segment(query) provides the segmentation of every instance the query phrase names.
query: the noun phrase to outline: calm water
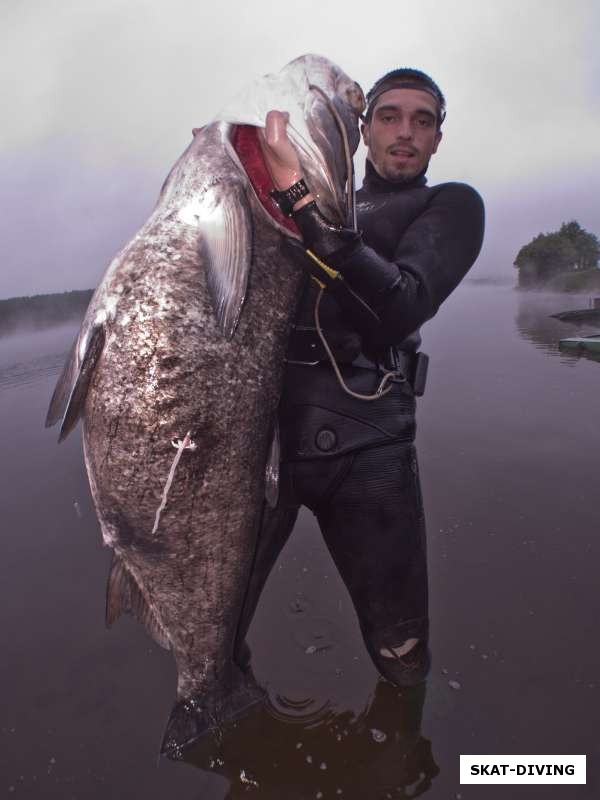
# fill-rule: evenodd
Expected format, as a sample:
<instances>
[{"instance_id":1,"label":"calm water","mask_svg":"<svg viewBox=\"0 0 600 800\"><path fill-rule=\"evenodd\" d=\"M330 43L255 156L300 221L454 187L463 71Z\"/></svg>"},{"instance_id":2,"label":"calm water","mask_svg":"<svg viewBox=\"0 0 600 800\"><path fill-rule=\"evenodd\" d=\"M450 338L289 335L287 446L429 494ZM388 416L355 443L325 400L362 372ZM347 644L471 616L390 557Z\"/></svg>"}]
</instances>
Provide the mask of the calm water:
<instances>
[{"instance_id":1,"label":"calm water","mask_svg":"<svg viewBox=\"0 0 600 800\"><path fill-rule=\"evenodd\" d=\"M588 305L585 297L519 293L508 287L464 284L424 330L424 350L431 355L430 383L419 407L417 438L429 536L433 669L425 692L400 692L378 680L361 641L351 605L309 512L303 514L266 587L250 636L256 677L269 691L270 703L226 732L220 751L195 750L188 765L157 760L158 747L174 695L175 671L171 656L158 648L132 619L120 620L110 632L103 627L104 593L110 553L102 547L85 477L78 434L57 447L55 431L41 427L49 397L75 328L70 326L0 339L0 418L2 449L2 506L1 617L3 633L0 794L31 798L127 798L199 800L246 797L279 798L437 798L599 798L600 744L597 733L600 705L599 568L600 363L558 353L557 338L595 329L576 328L547 317L550 313ZM459 753L528 754L588 754L588 786L460 787Z\"/></svg>"}]
</instances>

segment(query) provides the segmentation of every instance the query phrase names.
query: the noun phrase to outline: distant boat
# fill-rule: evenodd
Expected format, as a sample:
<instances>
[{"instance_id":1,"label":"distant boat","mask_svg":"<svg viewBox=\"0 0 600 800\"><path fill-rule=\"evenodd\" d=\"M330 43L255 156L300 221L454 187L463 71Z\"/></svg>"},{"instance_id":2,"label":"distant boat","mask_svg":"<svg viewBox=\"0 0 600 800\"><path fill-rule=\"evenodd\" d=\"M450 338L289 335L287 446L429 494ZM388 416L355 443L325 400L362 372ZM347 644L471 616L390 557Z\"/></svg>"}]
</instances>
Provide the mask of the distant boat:
<instances>
[{"instance_id":1,"label":"distant boat","mask_svg":"<svg viewBox=\"0 0 600 800\"><path fill-rule=\"evenodd\" d=\"M590 322L594 323L595 322L600 323L600 308L588 308L586 309L582 309L562 312L551 315L554 318L567 322L580 322L585 323Z\"/></svg>"},{"instance_id":2,"label":"distant boat","mask_svg":"<svg viewBox=\"0 0 600 800\"><path fill-rule=\"evenodd\" d=\"M590 298L590 306L585 309L571 310L551 315L551 317L567 322L583 323L590 322L596 322L600 323L600 297Z\"/></svg>"},{"instance_id":3,"label":"distant boat","mask_svg":"<svg viewBox=\"0 0 600 800\"><path fill-rule=\"evenodd\" d=\"M559 348L562 349L574 350L578 352L585 352L600 353L600 334L590 335L591 336L566 338L559 341Z\"/></svg>"}]
</instances>

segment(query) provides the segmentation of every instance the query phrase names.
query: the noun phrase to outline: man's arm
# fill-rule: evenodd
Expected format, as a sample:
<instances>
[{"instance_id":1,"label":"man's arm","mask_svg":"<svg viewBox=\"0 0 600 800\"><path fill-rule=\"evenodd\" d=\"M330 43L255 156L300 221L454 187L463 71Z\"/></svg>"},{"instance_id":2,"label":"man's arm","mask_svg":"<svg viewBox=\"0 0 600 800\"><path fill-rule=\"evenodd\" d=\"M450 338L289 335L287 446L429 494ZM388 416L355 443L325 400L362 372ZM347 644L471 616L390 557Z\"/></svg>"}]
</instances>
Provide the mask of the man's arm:
<instances>
[{"instance_id":1,"label":"man's arm","mask_svg":"<svg viewBox=\"0 0 600 800\"><path fill-rule=\"evenodd\" d=\"M459 283L474 262L480 250L483 238L484 216L483 202L477 192L465 184L451 183L441 185L426 209L404 233L391 262L383 258L363 242L359 234L333 225L322 216L311 194L294 205L293 217L302 235L305 246L343 276L343 281L326 281L329 290L333 292L345 315L361 334L368 345L377 348L397 344L435 314L443 301ZM258 132L268 168L277 188L283 191L301 178L298 157L286 134L287 116L277 111L267 113L265 132ZM367 303L373 312L367 314L360 299Z\"/></svg>"},{"instance_id":2,"label":"man's arm","mask_svg":"<svg viewBox=\"0 0 600 800\"><path fill-rule=\"evenodd\" d=\"M335 295L345 315L371 347L379 348L397 344L435 314L441 304L457 286L475 261L483 241L484 215L483 203L477 191L464 184L450 183L441 185L422 214L405 231L391 261L382 257L364 243L360 236L330 225L312 203L294 212L293 216L302 234L305 245L329 266L341 274L345 283L371 307L377 316L365 314L340 283L331 282L328 287Z\"/></svg>"}]
</instances>

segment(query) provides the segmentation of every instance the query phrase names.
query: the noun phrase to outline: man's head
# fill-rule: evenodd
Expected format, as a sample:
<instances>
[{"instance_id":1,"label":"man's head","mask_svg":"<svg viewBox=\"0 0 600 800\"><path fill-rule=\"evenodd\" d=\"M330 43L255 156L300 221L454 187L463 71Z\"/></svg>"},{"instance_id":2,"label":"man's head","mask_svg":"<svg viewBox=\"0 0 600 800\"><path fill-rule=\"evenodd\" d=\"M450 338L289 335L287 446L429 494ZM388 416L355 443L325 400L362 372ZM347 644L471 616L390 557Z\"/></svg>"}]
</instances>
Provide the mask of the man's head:
<instances>
[{"instance_id":1,"label":"man's head","mask_svg":"<svg viewBox=\"0 0 600 800\"><path fill-rule=\"evenodd\" d=\"M430 77L419 70L403 68L386 74L376 82L367 95L367 108L362 129L363 139L368 149L368 157L377 171L382 177L394 182L407 182L426 170L431 156L435 153L442 136L441 125L445 116L445 99L440 89Z\"/></svg>"}]
</instances>

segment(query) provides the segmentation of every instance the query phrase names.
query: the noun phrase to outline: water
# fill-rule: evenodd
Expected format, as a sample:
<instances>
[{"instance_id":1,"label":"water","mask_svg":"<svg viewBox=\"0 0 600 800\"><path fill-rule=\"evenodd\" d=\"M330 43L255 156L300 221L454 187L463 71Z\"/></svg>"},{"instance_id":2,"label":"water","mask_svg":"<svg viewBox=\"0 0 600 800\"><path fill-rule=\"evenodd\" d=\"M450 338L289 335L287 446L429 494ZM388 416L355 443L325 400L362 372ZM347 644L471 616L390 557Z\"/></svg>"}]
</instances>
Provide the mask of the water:
<instances>
[{"instance_id":1,"label":"water","mask_svg":"<svg viewBox=\"0 0 600 800\"><path fill-rule=\"evenodd\" d=\"M600 645L595 631L600 609L596 575L600 554L598 531L598 482L600 363L558 352L557 339L594 328L577 328L549 318L550 313L587 305L587 297L519 293L505 286L464 284L425 328L423 349L431 356L429 384L419 406L417 438L428 528L433 664L426 692L401 692L378 680L360 638L351 605L310 513L304 512L266 587L250 636L255 674L269 692L269 702L226 732L220 750L197 747L186 765L157 760L158 747L175 692L175 664L131 619L122 619L108 632L103 625L105 584L110 554L102 546L82 464L80 436L75 433L57 448L55 430L42 427L49 396L76 328L70 326L0 338L0 421L2 436L2 625L5 641L0 667L2 686L0 793L29 798L86 798L130 797L217 800L250 796L269 799L414 797L443 798L590 798L599 796ZM493 787L459 786L459 753L528 754L588 754L588 786Z\"/></svg>"}]
</instances>

